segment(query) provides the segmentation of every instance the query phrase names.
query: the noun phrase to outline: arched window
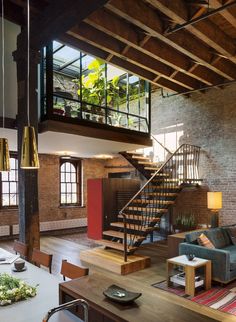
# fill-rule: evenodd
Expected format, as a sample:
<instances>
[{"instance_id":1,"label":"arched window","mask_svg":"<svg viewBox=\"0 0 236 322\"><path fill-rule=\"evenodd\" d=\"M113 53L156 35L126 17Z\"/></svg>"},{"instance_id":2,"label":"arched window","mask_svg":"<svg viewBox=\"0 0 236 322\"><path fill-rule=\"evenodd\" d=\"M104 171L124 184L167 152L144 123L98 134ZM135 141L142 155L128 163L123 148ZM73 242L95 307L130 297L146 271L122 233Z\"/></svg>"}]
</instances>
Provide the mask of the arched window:
<instances>
[{"instance_id":1,"label":"arched window","mask_svg":"<svg viewBox=\"0 0 236 322\"><path fill-rule=\"evenodd\" d=\"M81 161L79 160L72 160L70 161L61 159L60 170L60 201L61 205L81 205Z\"/></svg>"},{"instance_id":2,"label":"arched window","mask_svg":"<svg viewBox=\"0 0 236 322\"><path fill-rule=\"evenodd\" d=\"M1 183L0 187L1 191L1 198L0 203L1 208L6 207L17 207L18 205L18 161L16 157L12 156L11 155L10 162L10 166L11 170L8 172L1 172Z\"/></svg>"}]
</instances>

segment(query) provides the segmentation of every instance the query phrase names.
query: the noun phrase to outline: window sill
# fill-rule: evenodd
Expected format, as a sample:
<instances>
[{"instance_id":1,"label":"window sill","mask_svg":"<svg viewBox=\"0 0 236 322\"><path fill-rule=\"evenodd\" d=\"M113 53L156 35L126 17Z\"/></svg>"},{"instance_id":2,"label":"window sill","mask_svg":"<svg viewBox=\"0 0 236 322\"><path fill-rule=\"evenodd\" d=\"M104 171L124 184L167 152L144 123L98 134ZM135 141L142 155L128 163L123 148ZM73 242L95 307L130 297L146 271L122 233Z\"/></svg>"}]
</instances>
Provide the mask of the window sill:
<instances>
[{"instance_id":1,"label":"window sill","mask_svg":"<svg viewBox=\"0 0 236 322\"><path fill-rule=\"evenodd\" d=\"M75 208L86 208L86 206L82 205L84 206L80 205L60 205L59 208L60 209Z\"/></svg>"},{"instance_id":2,"label":"window sill","mask_svg":"<svg viewBox=\"0 0 236 322\"><path fill-rule=\"evenodd\" d=\"M1 209L0 207L0 212L6 212L4 211L8 212L13 211L18 211L18 207L2 207Z\"/></svg>"}]
</instances>

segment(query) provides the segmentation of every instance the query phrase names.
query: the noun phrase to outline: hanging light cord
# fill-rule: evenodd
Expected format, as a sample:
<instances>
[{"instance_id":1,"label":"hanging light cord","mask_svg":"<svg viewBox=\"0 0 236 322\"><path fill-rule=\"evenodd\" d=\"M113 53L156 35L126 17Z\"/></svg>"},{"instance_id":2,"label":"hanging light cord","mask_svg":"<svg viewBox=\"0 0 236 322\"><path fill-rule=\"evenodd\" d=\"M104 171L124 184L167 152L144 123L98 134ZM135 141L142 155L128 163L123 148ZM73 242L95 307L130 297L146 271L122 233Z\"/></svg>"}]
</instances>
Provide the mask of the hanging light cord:
<instances>
[{"instance_id":1,"label":"hanging light cord","mask_svg":"<svg viewBox=\"0 0 236 322\"><path fill-rule=\"evenodd\" d=\"M30 68L30 9L29 0L27 0L27 110L28 126L30 126L30 118L29 113L30 115L29 106L29 86Z\"/></svg>"},{"instance_id":2,"label":"hanging light cord","mask_svg":"<svg viewBox=\"0 0 236 322\"><path fill-rule=\"evenodd\" d=\"M4 16L4 0L2 0L1 4L2 10L2 25L1 23L2 31L2 118L3 130L5 127L5 38L5 33Z\"/></svg>"}]
</instances>

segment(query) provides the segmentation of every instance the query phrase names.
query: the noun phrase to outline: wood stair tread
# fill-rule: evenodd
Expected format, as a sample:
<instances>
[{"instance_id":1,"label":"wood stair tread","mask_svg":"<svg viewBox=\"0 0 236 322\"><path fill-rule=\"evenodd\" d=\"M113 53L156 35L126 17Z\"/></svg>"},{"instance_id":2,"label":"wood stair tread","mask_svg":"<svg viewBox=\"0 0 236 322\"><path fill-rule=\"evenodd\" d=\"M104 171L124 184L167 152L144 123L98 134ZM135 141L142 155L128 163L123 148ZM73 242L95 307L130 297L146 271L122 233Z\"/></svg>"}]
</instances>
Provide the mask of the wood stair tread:
<instances>
[{"instance_id":1,"label":"wood stair tread","mask_svg":"<svg viewBox=\"0 0 236 322\"><path fill-rule=\"evenodd\" d=\"M174 197L178 195L178 193L172 193L166 192L168 193L164 192L147 192L146 194L150 195L151 196L157 196L170 197Z\"/></svg>"},{"instance_id":2,"label":"wood stair tread","mask_svg":"<svg viewBox=\"0 0 236 322\"><path fill-rule=\"evenodd\" d=\"M113 230L109 230L107 231L103 231L103 235L112 237L122 239L124 239L124 232L117 231ZM135 239L137 241L145 240L147 238L144 236L131 234L127 234L127 238L130 239Z\"/></svg>"},{"instance_id":3,"label":"wood stair tread","mask_svg":"<svg viewBox=\"0 0 236 322\"><path fill-rule=\"evenodd\" d=\"M142 220L150 223L155 222L159 222L160 220L160 218L158 217L148 218L149 216L145 216L147 217L146 219L144 214L142 217L142 215L138 215L126 214L126 218L130 220L140 220L140 221ZM123 219L123 216L122 215L118 215L118 219L119 218Z\"/></svg>"},{"instance_id":4,"label":"wood stair tread","mask_svg":"<svg viewBox=\"0 0 236 322\"><path fill-rule=\"evenodd\" d=\"M140 227L142 226L137 224L133 225L135 224L129 224L128 222L127 227L127 229L133 230L137 230L143 232L147 232L151 231L155 229L154 227ZM125 228L124 227L124 223L122 222L113 222L109 224L113 227Z\"/></svg>"},{"instance_id":5,"label":"wood stair tread","mask_svg":"<svg viewBox=\"0 0 236 322\"><path fill-rule=\"evenodd\" d=\"M109 240L103 239L99 239L101 240L96 240L96 243L103 245L103 246L119 250L124 251L124 244L122 243L114 242ZM133 251L137 249L137 247L135 247L127 246L127 251L129 252Z\"/></svg>"},{"instance_id":6,"label":"wood stair tread","mask_svg":"<svg viewBox=\"0 0 236 322\"><path fill-rule=\"evenodd\" d=\"M155 162L147 161L138 161L137 160L138 164L145 165L152 165L156 167L158 167L158 166Z\"/></svg>"},{"instance_id":7,"label":"wood stair tread","mask_svg":"<svg viewBox=\"0 0 236 322\"><path fill-rule=\"evenodd\" d=\"M153 204L157 202L157 200L152 200L154 199L148 200L150 199L135 199L131 202L133 203L146 204ZM168 200L163 200L159 201L160 203L168 205L169 204L174 204L174 201Z\"/></svg>"},{"instance_id":8,"label":"wood stair tread","mask_svg":"<svg viewBox=\"0 0 236 322\"><path fill-rule=\"evenodd\" d=\"M158 189L162 190L160 189L165 190L179 190L182 188L179 186L172 186L168 187L164 186L164 187L160 185L152 185L156 188L154 189Z\"/></svg>"},{"instance_id":9,"label":"wood stair tread","mask_svg":"<svg viewBox=\"0 0 236 322\"><path fill-rule=\"evenodd\" d=\"M142 155L138 156L140 155L134 155L133 154L132 159L137 160L150 160L149 157L141 156Z\"/></svg>"},{"instance_id":10,"label":"wood stair tread","mask_svg":"<svg viewBox=\"0 0 236 322\"><path fill-rule=\"evenodd\" d=\"M168 212L168 209L165 209L153 207L143 207L135 206L131 206L126 208L128 209L126 210L135 211L148 211L146 210L154 211L160 213L164 213Z\"/></svg>"}]
</instances>

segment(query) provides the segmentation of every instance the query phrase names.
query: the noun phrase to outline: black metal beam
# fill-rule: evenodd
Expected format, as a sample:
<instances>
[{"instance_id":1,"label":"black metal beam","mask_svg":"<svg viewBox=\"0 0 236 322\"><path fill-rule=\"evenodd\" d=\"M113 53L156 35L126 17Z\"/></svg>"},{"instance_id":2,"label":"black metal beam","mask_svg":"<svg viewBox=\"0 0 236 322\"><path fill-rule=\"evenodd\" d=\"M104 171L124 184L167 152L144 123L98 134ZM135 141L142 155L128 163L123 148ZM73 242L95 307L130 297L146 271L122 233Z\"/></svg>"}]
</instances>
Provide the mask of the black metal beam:
<instances>
[{"instance_id":1,"label":"black metal beam","mask_svg":"<svg viewBox=\"0 0 236 322\"><path fill-rule=\"evenodd\" d=\"M185 23L181 25L178 25L172 29L168 28L165 33L165 36L167 36L175 32L183 29L187 27L188 26L203 20L221 12L222 11L230 8L236 5L236 1L232 1L234 2L231 2L209 12L198 17L194 19L191 19Z\"/></svg>"}]
</instances>

